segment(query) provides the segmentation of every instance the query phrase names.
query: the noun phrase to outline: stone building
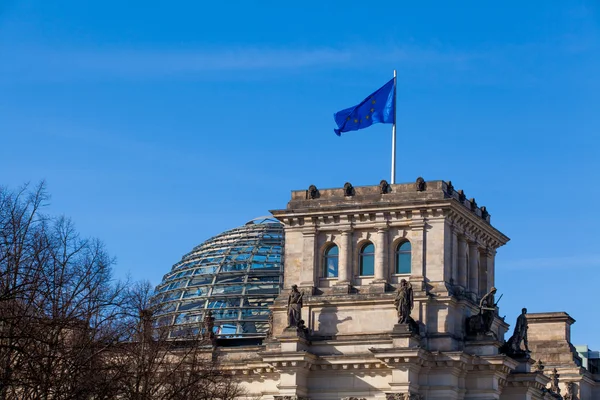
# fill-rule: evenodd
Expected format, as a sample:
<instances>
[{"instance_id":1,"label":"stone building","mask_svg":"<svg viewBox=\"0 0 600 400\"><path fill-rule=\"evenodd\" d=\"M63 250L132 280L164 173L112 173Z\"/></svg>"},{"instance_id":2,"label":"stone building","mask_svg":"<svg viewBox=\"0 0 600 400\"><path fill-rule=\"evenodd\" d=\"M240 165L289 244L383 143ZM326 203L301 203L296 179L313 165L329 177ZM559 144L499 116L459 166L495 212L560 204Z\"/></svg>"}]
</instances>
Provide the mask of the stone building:
<instances>
[{"instance_id":1,"label":"stone building","mask_svg":"<svg viewBox=\"0 0 600 400\"><path fill-rule=\"evenodd\" d=\"M266 400L413 399L499 399L504 400L561 398L557 391L569 399L600 399L600 377L582 369L570 340L570 326L574 321L565 313L529 314L520 320L517 331L528 332L531 357L520 349L523 336L515 335L503 346L509 324L499 317L493 300L496 251L510 239L492 226L489 211L446 181L423 181L420 177L415 183L390 185L383 181L377 186L354 187L348 183L342 188L320 190L313 186L307 190L293 191L286 208L272 211L273 216L284 224L285 239L283 291L271 306L270 334L260 343L218 348L217 354L223 368L233 371L247 389L248 397ZM542 359L545 367L535 361L537 356Z\"/></svg>"}]
</instances>

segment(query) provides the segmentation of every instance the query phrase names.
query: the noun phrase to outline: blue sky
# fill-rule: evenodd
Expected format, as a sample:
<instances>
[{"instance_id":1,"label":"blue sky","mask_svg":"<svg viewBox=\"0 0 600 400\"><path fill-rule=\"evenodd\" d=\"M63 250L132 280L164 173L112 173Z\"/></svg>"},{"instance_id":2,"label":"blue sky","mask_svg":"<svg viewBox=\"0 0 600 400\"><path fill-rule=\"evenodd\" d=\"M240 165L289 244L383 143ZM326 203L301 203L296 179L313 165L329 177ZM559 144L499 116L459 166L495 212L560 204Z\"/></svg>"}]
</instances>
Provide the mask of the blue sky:
<instances>
[{"instance_id":1,"label":"blue sky","mask_svg":"<svg viewBox=\"0 0 600 400\"><path fill-rule=\"evenodd\" d=\"M418 177L449 180L490 211L493 224L512 239L497 256L497 286L502 294L501 312L512 325L522 305L532 312L566 311L576 319L572 341L600 349L597 331L600 327L597 310L600 255L597 204L600 193L600 112L600 31L598 3L592 1L464 2L459 3L382 1L376 3L304 1L296 7L275 1L179 2L118 1L86 2L65 0L60 2L4 0L0 4L0 182L11 187L46 179L52 199L48 212L71 215L82 234L100 237L117 260L115 276L158 281L182 255L207 238L285 205L292 190L316 186L369 185L390 177L390 125L382 125L336 137L332 113L355 104L391 78L393 69L398 69L398 182L412 182Z\"/></svg>"}]
</instances>

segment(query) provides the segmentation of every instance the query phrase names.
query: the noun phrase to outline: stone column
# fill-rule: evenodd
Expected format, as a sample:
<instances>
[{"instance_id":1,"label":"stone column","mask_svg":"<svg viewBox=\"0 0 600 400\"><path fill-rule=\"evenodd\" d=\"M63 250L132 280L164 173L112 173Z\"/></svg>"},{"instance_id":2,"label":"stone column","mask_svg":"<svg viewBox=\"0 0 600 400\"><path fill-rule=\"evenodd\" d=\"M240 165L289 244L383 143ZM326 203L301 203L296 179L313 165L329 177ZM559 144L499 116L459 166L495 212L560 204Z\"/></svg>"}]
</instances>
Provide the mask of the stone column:
<instances>
[{"instance_id":1,"label":"stone column","mask_svg":"<svg viewBox=\"0 0 600 400\"><path fill-rule=\"evenodd\" d=\"M487 258L487 293L495 284L495 259L496 251L492 248L488 248L486 252Z\"/></svg>"},{"instance_id":2,"label":"stone column","mask_svg":"<svg viewBox=\"0 0 600 400\"><path fill-rule=\"evenodd\" d=\"M302 231L303 238L302 253L302 263L300 273L300 281L297 285L311 294L314 294L314 288L319 283L315 282L316 276L316 258L318 255L315 248L316 246L316 228Z\"/></svg>"},{"instance_id":3,"label":"stone column","mask_svg":"<svg viewBox=\"0 0 600 400\"><path fill-rule=\"evenodd\" d=\"M375 256L374 275L375 281L385 281L387 275L385 270L387 250L387 228L379 228L377 231L375 241Z\"/></svg>"},{"instance_id":4,"label":"stone column","mask_svg":"<svg viewBox=\"0 0 600 400\"><path fill-rule=\"evenodd\" d=\"M488 278L489 274L488 263L487 249L482 249L479 253L479 278L478 282L479 292L479 296L485 295L488 291Z\"/></svg>"},{"instance_id":5,"label":"stone column","mask_svg":"<svg viewBox=\"0 0 600 400\"><path fill-rule=\"evenodd\" d=\"M478 295L479 291L478 289L479 285L479 251L478 246L476 242L468 242L469 260L469 264L468 268L469 272L469 291Z\"/></svg>"},{"instance_id":6,"label":"stone column","mask_svg":"<svg viewBox=\"0 0 600 400\"><path fill-rule=\"evenodd\" d=\"M459 245L458 241L458 237L456 232L452 227L451 236L451 274L450 274L452 281L452 285L460 285L459 280L459 275L458 252Z\"/></svg>"},{"instance_id":7,"label":"stone column","mask_svg":"<svg viewBox=\"0 0 600 400\"><path fill-rule=\"evenodd\" d=\"M411 259L411 276L410 281L415 291L421 291L425 290L425 277L426 271L424 247L425 241L426 239L425 224L424 220L416 220L411 223L411 236L410 238L412 250Z\"/></svg>"},{"instance_id":8,"label":"stone column","mask_svg":"<svg viewBox=\"0 0 600 400\"><path fill-rule=\"evenodd\" d=\"M465 238L462 234L457 237L458 244L457 242L457 259L458 281L458 285L466 290L468 287L468 277L467 254L467 243Z\"/></svg>"},{"instance_id":9,"label":"stone column","mask_svg":"<svg viewBox=\"0 0 600 400\"><path fill-rule=\"evenodd\" d=\"M378 228L375 238L374 244L375 246L374 273L374 280L370 283L369 292L384 292L387 284L387 279L388 272L385 267L390 264L387 261L387 228Z\"/></svg>"},{"instance_id":10,"label":"stone column","mask_svg":"<svg viewBox=\"0 0 600 400\"><path fill-rule=\"evenodd\" d=\"M348 230L341 231L339 243L338 270L338 281L334 286L334 291L337 292L348 293L352 277L352 268L351 245L351 241L352 231Z\"/></svg>"}]
</instances>

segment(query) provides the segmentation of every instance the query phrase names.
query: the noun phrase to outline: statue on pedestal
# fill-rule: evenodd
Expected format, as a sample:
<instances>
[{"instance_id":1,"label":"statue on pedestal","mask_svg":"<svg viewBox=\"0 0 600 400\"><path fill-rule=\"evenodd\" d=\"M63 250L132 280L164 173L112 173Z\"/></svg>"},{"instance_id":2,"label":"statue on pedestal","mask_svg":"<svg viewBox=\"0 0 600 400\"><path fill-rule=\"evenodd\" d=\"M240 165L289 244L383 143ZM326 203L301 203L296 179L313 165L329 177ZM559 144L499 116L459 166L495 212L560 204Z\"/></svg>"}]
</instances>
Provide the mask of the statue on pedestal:
<instances>
[{"instance_id":1,"label":"statue on pedestal","mask_svg":"<svg viewBox=\"0 0 600 400\"><path fill-rule=\"evenodd\" d=\"M509 356L527 356L530 352L528 347L527 330L528 332L527 316L526 318L527 309L523 307L521 315L517 319L513 335L509 339L500 349L500 352L505 354ZM521 342L525 343L524 344L525 350L521 350Z\"/></svg>"},{"instance_id":2,"label":"statue on pedestal","mask_svg":"<svg viewBox=\"0 0 600 400\"><path fill-rule=\"evenodd\" d=\"M559 379L560 375L555 367L552 372L550 386L551 384L550 390L556 394L560 394Z\"/></svg>"},{"instance_id":3,"label":"statue on pedestal","mask_svg":"<svg viewBox=\"0 0 600 400\"><path fill-rule=\"evenodd\" d=\"M303 297L304 293L298 291L298 287L294 284L288 298L287 312L288 316L288 324L287 328L298 327L301 320L301 309L303 305Z\"/></svg>"},{"instance_id":4,"label":"statue on pedestal","mask_svg":"<svg viewBox=\"0 0 600 400\"><path fill-rule=\"evenodd\" d=\"M488 293L481 298L479 305L479 314L468 317L466 323L466 330L468 335L474 335L481 334L495 336L491 329L495 317L497 313L497 304L495 301L495 294L497 290L494 286Z\"/></svg>"},{"instance_id":5,"label":"statue on pedestal","mask_svg":"<svg viewBox=\"0 0 600 400\"><path fill-rule=\"evenodd\" d=\"M398 323L403 324L407 324L411 318L410 314L414 304L412 285L404 279L402 279L399 287L396 293L394 304L396 306L398 317Z\"/></svg>"},{"instance_id":6,"label":"statue on pedestal","mask_svg":"<svg viewBox=\"0 0 600 400\"><path fill-rule=\"evenodd\" d=\"M418 333L418 325L410 315L414 306L414 302L412 285L404 279L402 279L394 300L394 304L397 310L398 320L398 324L403 324L408 325L409 329L414 333Z\"/></svg>"}]
</instances>

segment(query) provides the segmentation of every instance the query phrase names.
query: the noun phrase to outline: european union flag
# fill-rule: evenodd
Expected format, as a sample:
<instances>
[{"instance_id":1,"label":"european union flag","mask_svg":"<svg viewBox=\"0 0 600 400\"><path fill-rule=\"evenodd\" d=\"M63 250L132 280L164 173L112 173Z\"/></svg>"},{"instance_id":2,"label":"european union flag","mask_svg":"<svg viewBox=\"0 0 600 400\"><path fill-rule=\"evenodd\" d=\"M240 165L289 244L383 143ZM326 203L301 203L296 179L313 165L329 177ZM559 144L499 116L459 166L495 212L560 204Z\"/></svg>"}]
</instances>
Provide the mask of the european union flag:
<instances>
[{"instance_id":1,"label":"european union flag","mask_svg":"<svg viewBox=\"0 0 600 400\"><path fill-rule=\"evenodd\" d=\"M395 86L393 78L379 89L370 95L357 105L340 111L334 114L334 118L339 128L334 130L339 137L342 132L345 132L362 129L370 126L375 123L394 123L395 113Z\"/></svg>"}]
</instances>

